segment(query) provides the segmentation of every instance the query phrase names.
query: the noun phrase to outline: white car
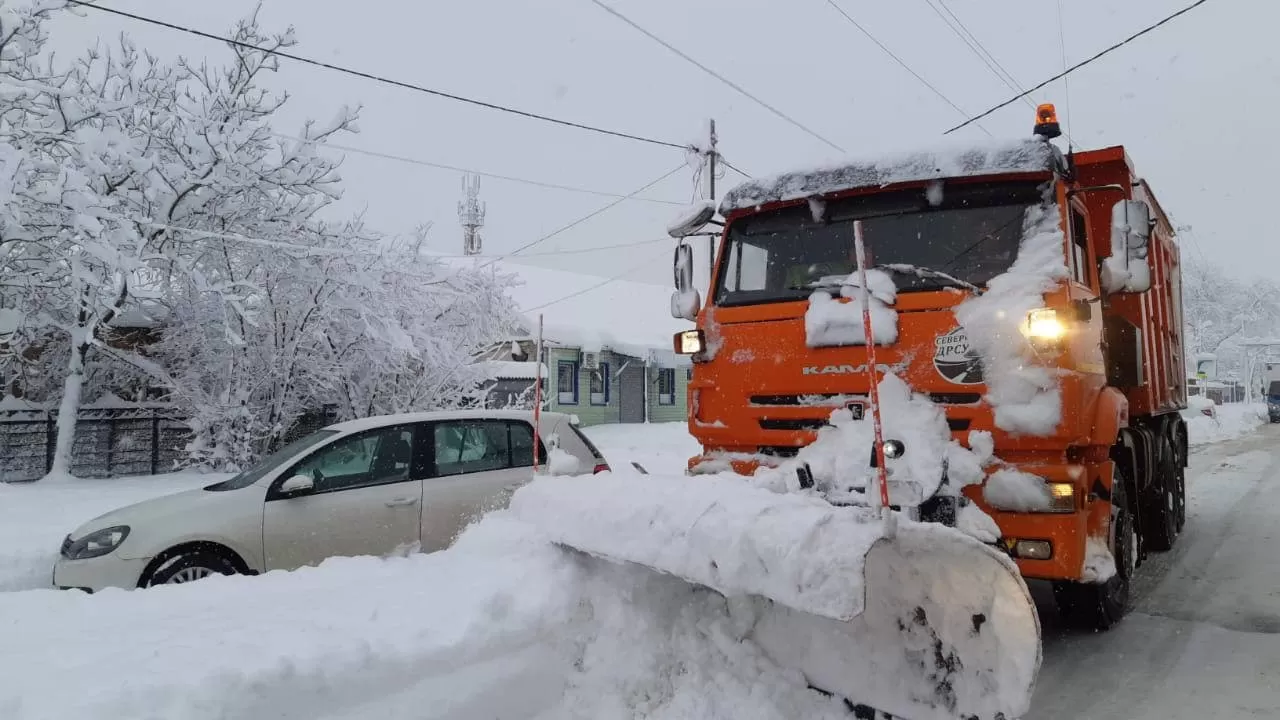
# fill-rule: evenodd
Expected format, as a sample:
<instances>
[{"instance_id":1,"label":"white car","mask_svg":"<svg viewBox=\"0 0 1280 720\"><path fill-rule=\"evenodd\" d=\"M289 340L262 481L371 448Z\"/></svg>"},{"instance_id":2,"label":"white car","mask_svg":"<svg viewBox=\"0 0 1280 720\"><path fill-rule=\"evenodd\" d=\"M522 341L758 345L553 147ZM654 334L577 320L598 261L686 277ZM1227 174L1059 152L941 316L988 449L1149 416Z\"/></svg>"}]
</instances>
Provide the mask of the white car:
<instances>
[{"instance_id":1,"label":"white car","mask_svg":"<svg viewBox=\"0 0 1280 720\"><path fill-rule=\"evenodd\" d=\"M244 472L224 482L127 506L87 522L65 538L52 576L55 587L93 591L108 587L135 588L194 581L214 574L251 574L316 564L331 556L381 555L416 546L429 553L449 546L465 526L487 511L506 505L513 491L533 478L534 447L533 412L482 410L381 416L335 424L292 442ZM541 413L540 466L550 459L557 474L598 473L609 469L602 455L566 414Z\"/></svg>"}]
</instances>

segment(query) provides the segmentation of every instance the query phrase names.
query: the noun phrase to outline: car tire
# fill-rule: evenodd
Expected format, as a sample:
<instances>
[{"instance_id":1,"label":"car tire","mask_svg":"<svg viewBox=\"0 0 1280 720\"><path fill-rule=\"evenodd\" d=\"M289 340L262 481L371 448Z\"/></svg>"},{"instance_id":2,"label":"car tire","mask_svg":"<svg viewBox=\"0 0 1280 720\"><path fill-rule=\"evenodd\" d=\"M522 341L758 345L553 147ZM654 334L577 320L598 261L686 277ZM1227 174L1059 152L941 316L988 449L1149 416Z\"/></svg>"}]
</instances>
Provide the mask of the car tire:
<instances>
[{"instance_id":1,"label":"car tire","mask_svg":"<svg viewBox=\"0 0 1280 720\"><path fill-rule=\"evenodd\" d=\"M147 587L172 584L187 584L216 574L223 575L231 575L238 574L239 570L234 561L222 553L203 549L199 550L182 551L161 563L150 575L146 583Z\"/></svg>"}]
</instances>

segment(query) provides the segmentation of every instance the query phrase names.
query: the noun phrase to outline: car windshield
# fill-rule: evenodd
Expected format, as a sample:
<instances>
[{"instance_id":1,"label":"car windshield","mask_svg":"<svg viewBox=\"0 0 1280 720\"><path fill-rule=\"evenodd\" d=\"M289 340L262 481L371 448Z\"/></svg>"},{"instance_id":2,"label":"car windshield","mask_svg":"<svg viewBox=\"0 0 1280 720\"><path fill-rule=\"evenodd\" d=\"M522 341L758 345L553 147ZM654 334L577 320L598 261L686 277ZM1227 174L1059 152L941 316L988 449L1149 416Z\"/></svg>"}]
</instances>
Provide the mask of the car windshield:
<instances>
[{"instance_id":1,"label":"car windshield","mask_svg":"<svg viewBox=\"0 0 1280 720\"><path fill-rule=\"evenodd\" d=\"M239 474L225 481L207 486L203 489L210 491L223 491L240 489L253 484L283 463L291 459L299 453L324 441L338 434L337 430L322 429L291 442Z\"/></svg>"},{"instance_id":2,"label":"car windshield","mask_svg":"<svg viewBox=\"0 0 1280 720\"><path fill-rule=\"evenodd\" d=\"M715 300L718 305L740 305L805 299L815 288L840 284L856 267L853 232L854 220L862 220L868 265L890 272L899 292L981 286L1008 269L1016 258L1027 210L1046 201L1044 183L1025 182L972 184L945 188L941 198L917 189L784 208L741 218L729 227L727 261L721 265Z\"/></svg>"},{"instance_id":3,"label":"car windshield","mask_svg":"<svg viewBox=\"0 0 1280 720\"><path fill-rule=\"evenodd\" d=\"M1270 397L1280 396L1280 381L1272 381L1269 386L1267 393Z\"/></svg>"}]
</instances>

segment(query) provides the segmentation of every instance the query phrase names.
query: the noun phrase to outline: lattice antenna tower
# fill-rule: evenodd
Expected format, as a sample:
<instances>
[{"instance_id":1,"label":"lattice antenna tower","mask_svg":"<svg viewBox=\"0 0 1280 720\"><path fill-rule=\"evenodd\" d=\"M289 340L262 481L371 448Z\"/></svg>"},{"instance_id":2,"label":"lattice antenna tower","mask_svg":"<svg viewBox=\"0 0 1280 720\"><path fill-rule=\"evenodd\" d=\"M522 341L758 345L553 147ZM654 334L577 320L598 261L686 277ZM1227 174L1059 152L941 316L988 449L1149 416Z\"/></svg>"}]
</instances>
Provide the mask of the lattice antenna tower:
<instances>
[{"instance_id":1,"label":"lattice antenna tower","mask_svg":"<svg viewBox=\"0 0 1280 720\"><path fill-rule=\"evenodd\" d=\"M458 203L458 216L463 229L463 254L468 255L480 255L482 248L482 238L479 231L483 227L486 210L486 204L479 200L480 176L467 174L462 177L462 187L465 199Z\"/></svg>"}]
</instances>

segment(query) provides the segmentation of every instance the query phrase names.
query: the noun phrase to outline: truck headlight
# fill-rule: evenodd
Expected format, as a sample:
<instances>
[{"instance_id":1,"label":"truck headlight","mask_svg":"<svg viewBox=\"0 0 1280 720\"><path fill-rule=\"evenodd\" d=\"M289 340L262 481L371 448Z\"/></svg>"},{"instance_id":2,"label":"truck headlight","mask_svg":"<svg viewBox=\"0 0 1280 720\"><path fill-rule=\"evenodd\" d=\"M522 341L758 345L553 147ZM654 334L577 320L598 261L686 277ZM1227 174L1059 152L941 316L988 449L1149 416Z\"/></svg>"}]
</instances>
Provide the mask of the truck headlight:
<instances>
[{"instance_id":1,"label":"truck headlight","mask_svg":"<svg viewBox=\"0 0 1280 720\"><path fill-rule=\"evenodd\" d=\"M1065 482L1053 482L1047 484L1051 495L1050 512L1073 512L1075 509L1075 487L1073 483Z\"/></svg>"},{"instance_id":2,"label":"truck headlight","mask_svg":"<svg viewBox=\"0 0 1280 720\"><path fill-rule=\"evenodd\" d=\"M76 560L93 558L107 555L116 549L129 535L130 530L129 526L115 526L93 532L77 540L72 541L65 545L62 553L67 559Z\"/></svg>"},{"instance_id":3,"label":"truck headlight","mask_svg":"<svg viewBox=\"0 0 1280 720\"><path fill-rule=\"evenodd\" d=\"M705 350L705 337L702 330L694 329L681 332L675 335L674 349L677 354L692 355L700 353Z\"/></svg>"},{"instance_id":4,"label":"truck headlight","mask_svg":"<svg viewBox=\"0 0 1280 720\"><path fill-rule=\"evenodd\" d=\"M1027 316L1026 335L1033 340L1056 342L1065 336L1067 331L1066 324L1060 319L1056 310L1049 308L1043 308L1030 311Z\"/></svg>"}]
</instances>

